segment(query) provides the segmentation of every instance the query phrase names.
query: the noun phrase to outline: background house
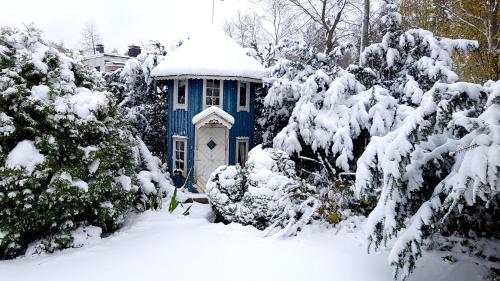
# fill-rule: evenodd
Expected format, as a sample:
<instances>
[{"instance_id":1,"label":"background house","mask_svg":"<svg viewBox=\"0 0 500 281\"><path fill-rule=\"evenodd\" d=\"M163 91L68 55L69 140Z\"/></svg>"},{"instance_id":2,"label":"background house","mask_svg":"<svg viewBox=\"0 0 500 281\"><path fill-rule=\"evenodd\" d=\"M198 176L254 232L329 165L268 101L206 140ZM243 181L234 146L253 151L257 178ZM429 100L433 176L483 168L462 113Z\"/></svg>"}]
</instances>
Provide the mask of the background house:
<instances>
[{"instance_id":1,"label":"background house","mask_svg":"<svg viewBox=\"0 0 500 281\"><path fill-rule=\"evenodd\" d=\"M126 61L132 57L137 57L141 52L141 47L134 45L129 46L127 56L116 53L107 53L104 49L104 45L98 44L96 48L97 53L92 55L86 56L84 57L83 62L85 64L94 67L99 71L104 72L110 72L124 67Z\"/></svg>"},{"instance_id":2,"label":"background house","mask_svg":"<svg viewBox=\"0 0 500 281\"><path fill-rule=\"evenodd\" d=\"M209 28L192 37L176 50L168 55L151 73L154 78L167 86L168 127L167 132L167 150L171 156L167 161L170 171L176 179L188 177L188 188L202 192L211 173L219 166L238 163L244 165L248 152L254 145L253 139L254 131L255 92L265 72L264 67L256 60L246 54L246 50L221 31Z\"/></svg>"}]
</instances>

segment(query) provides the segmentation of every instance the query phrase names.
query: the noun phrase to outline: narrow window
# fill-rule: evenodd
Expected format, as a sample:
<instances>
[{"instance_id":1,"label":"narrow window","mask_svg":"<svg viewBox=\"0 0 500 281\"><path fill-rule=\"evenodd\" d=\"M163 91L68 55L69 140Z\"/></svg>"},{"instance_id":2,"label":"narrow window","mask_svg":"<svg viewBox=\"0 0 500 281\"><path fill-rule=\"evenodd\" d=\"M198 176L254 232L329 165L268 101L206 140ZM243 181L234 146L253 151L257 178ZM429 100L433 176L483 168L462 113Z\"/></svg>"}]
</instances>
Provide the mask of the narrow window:
<instances>
[{"instance_id":1,"label":"narrow window","mask_svg":"<svg viewBox=\"0 0 500 281\"><path fill-rule=\"evenodd\" d=\"M250 90L249 83L247 82L238 81L239 86L238 88L237 111L249 111L249 102Z\"/></svg>"},{"instance_id":2,"label":"narrow window","mask_svg":"<svg viewBox=\"0 0 500 281\"><path fill-rule=\"evenodd\" d=\"M221 103L222 98L221 83L222 85L221 80L216 80L208 79L210 80L206 80L205 95L205 107L216 106L217 106L221 107L222 101Z\"/></svg>"},{"instance_id":3,"label":"narrow window","mask_svg":"<svg viewBox=\"0 0 500 281\"><path fill-rule=\"evenodd\" d=\"M188 87L188 80L186 79L181 79L179 80L174 80L174 110L178 109L182 109L187 110Z\"/></svg>"},{"instance_id":4,"label":"narrow window","mask_svg":"<svg viewBox=\"0 0 500 281\"><path fill-rule=\"evenodd\" d=\"M237 139L236 144L236 163L240 165L242 167L244 167L247 160L248 154L248 138L240 138L242 139Z\"/></svg>"},{"instance_id":5,"label":"narrow window","mask_svg":"<svg viewBox=\"0 0 500 281\"><path fill-rule=\"evenodd\" d=\"M173 164L174 168L173 173L179 175L185 175L186 167L186 138L174 138L173 141L173 150L174 148L173 154L174 158L173 159Z\"/></svg>"},{"instance_id":6,"label":"narrow window","mask_svg":"<svg viewBox=\"0 0 500 281\"><path fill-rule=\"evenodd\" d=\"M180 104L185 104L186 92L186 80L179 80L178 83L178 90L177 103Z\"/></svg>"}]
</instances>

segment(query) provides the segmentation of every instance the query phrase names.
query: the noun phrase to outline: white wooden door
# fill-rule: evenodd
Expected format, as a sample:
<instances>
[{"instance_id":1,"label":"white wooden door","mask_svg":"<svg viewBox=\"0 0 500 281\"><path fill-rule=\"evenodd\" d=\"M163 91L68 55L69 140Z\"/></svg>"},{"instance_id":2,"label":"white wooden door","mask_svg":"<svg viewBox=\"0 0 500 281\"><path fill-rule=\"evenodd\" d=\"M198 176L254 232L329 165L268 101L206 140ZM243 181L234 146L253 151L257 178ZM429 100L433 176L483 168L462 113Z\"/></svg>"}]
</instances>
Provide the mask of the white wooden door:
<instances>
[{"instance_id":1,"label":"white wooden door","mask_svg":"<svg viewBox=\"0 0 500 281\"><path fill-rule=\"evenodd\" d=\"M197 165L196 170L197 184L200 191L204 192L206 184L212 172L218 167L226 164L226 154L228 153L227 140L227 128L215 127L216 128L208 127L202 127L197 130Z\"/></svg>"}]
</instances>

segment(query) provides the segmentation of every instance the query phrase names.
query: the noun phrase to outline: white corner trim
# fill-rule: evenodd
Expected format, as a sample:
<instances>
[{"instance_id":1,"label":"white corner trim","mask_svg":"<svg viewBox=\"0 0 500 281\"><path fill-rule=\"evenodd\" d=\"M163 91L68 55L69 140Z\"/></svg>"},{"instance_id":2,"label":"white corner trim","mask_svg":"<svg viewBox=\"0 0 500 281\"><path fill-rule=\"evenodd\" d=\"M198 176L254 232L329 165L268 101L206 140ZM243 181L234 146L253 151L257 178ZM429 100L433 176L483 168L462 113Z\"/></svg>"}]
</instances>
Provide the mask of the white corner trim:
<instances>
[{"instance_id":1,"label":"white corner trim","mask_svg":"<svg viewBox=\"0 0 500 281\"><path fill-rule=\"evenodd\" d=\"M178 104L178 85L179 79L175 79L174 82L174 91L173 98L174 102L173 103L173 109L174 111L179 109L183 110L187 110L188 109L189 93L188 82L190 81L187 79L180 79L182 80L186 80L185 97L185 103L183 104Z\"/></svg>"},{"instance_id":2,"label":"white corner trim","mask_svg":"<svg viewBox=\"0 0 500 281\"><path fill-rule=\"evenodd\" d=\"M237 88L237 112L249 112L250 110L250 104L249 106L250 100L250 82L243 82L239 80L238 79ZM240 94L241 86L240 88L241 83L245 83L246 85L246 106L240 106Z\"/></svg>"},{"instance_id":3,"label":"white corner trim","mask_svg":"<svg viewBox=\"0 0 500 281\"><path fill-rule=\"evenodd\" d=\"M206 103L206 91L207 83L207 79L203 79L203 84L202 88L203 93L202 98L202 109L206 109L207 108Z\"/></svg>"}]
</instances>

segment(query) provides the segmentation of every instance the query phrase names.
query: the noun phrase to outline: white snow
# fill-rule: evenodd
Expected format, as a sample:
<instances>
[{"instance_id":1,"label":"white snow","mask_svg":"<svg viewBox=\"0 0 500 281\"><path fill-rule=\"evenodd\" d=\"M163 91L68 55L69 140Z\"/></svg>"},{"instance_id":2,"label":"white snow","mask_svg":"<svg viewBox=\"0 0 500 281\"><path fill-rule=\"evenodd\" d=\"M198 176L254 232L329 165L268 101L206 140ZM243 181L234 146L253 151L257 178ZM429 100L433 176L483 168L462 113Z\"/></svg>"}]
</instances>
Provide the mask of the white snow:
<instances>
[{"instance_id":1,"label":"white snow","mask_svg":"<svg viewBox=\"0 0 500 281\"><path fill-rule=\"evenodd\" d=\"M81 119L85 120L90 118L97 109L101 108L106 107L109 102L105 92L94 92L86 88L78 88L76 94L68 95L62 97L58 97L54 102L56 111L63 113L73 113Z\"/></svg>"},{"instance_id":2,"label":"white snow","mask_svg":"<svg viewBox=\"0 0 500 281\"><path fill-rule=\"evenodd\" d=\"M14 119L3 112L0 112L0 135L8 136L9 135L15 131L15 127L12 120Z\"/></svg>"},{"instance_id":3,"label":"white snow","mask_svg":"<svg viewBox=\"0 0 500 281\"><path fill-rule=\"evenodd\" d=\"M222 31L209 26L208 28L200 30L187 40L177 49L167 55L163 61L151 72L153 77L168 77L185 75L190 76L210 76L239 77L257 79L261 79L265 74L265 68L255 59L247 55L247 51L239 45Z\"/></svg>"},{"instance_id":4,"label":"white snow","mask_svg":"<svg viewBox=\"0 0 500 281\"><path fill-rule=\"evenodd\" d=\"M31 90L31 98L34 99L43 100L47 100L49 97L49 92L50 90L48 86L44 85L40 85L36 86L33 86Z\"/></svg>"},{"instance_id":5,"label":"white snow","mask_svg":"<svg viewBox=\"0 0 500 281\"><path fill-rule=\"evenodd\" d=\"M192 122L193 124L197 124L201 121L207 118L212 115L216 115L222 118L226 121L232 125L235 121L233 117L231 115L220 108L216 106L212 106L208 108L197 114L192 118Z\"/></svg>"},{"instance_id":6,"label":"white snow","mask_svg":"<svg viewBox=\"0 0 500 281\"><path fill-rule=\"evenodd\" d=\"M87 192L89 187L87 183L85 181L78 179L75 178L75 179L67 172L62 172L59 177L60 178L69 181L71 186L76 187L81 189L85 192ZM55 177L54 178L55 180Z\"/></svg>"},{"instance_id":7,"label":"white snow","mask_svg":"<svg viewBox=\"0 0 500 281\"><path fill-rule=\"evenodd\" d=\"M386 263L388 252L384 251L372 254L367 254L363 235L357 225L363 220L345 223L342 229L329 229L319 226L310 226L296 236L286 239L260 238L261 232L252 227L235 224L227 225L210 223L208 219L211 215L208 205L193 204L190 216L181 216L182 208L170 215L165 209L159 212L149 211L128 220L121 230L107 238L95 239L95 235L100 229L80 229L84 241L78 237L78 244L89 244L82 248L71 249L47 255L23 257L14 260L0 261L0 275L2 280L30 281L34 280L43 281L91 281L135 281L139 280L158 281L173 280L177 281L212 280L225 281L284 280L291 281L322 280L363 281L385 281L392 280L391 268ZM450 264L442 262L439 252L430 252L418 261L416 271L408 280L459 281L479 281L485 270L468 257L460 258L457 263ZM90 238L92 243L85 242Z\"/></svg>"},{"instance_id":8,"label":"white snow","mask_svg":"<svg viewBox=\"0 0 500 281\"><path fill-rule=\"evenodd\" d=\"M136 152L136 159L142 159L142 163L146 166L146 170L140 171L138 174L141 189L145 194L158 193L156 192L172 194L174 188L169 177L169 173L165 171L165 167L163 167L161 160L157 157L153 156L144 143L140 138L136 138L137 143ZM125 190L129 190L136 187L131 186L130 180L123 177L119 177L115 179L120 183Z\"/></svg>"},{"instance_id":9,"label":"white snow","mask_svg":"<svg viewBox=\"0 0 500 281\"><path fill-rule=\"evenodd\" d=\"M92 162L92 163L88 165L88 170L90 174L92 174L96 172L100 164L100 159L97 159Z\"/></svg>"},{"instance_id":10,"label":"white snow","mask_svg":"<svg viewBox=\"0 0 500 281\"><path fill-rule=\"evenodd\" d=\"M34 145L32 141L28 140L23 140L17 144L14 148L8 155L5 165L7 168L18 169L23 168L29 173L33 172L33 171L37 165L43 163L45 160L45 156L41 154L38 150Z\"/></svg>"},{"instance_id":11,"label":"white snow","mask_svg":"<svg viewBox=\"0 0 500 281\"><path fill-rule=\"evenodd\" d=\"M73 248L78 248L86 246L100 241L101 239L102 230L100 227L92 226L81 226L76 229L70 232L73 238L73 243L72 241ZM44 244L45 240L41 239L43 240L38 240L34 242L29 245L26 251L25 256L38 256L48 254L43 249L45 248Z\"/></svg>"},{"instance_id":12,"label":"white snow","mask_svg":"<svg viewBox=\"0 0 500 281\"><path fill-rule=\"evenodd\" d=\"M73 239L73 244L76 248L85 246L100 240L100 237L102 233L102 229L100 227L92 226L82 226L73 231L72 233L74 240Z\"/></svg>"},{"instance_id":13,"label":"white snow","mask_svg":"<svg viewBox=\"0 0 500 281\"><path fill-rule=\"evenodd\" d=\"M123 175L121 175L115 178L115 182L119 183L122 187L124 190L129 191L132 189L132 184L131 179L129 176Z\"/></svg>"}]
</instances>

